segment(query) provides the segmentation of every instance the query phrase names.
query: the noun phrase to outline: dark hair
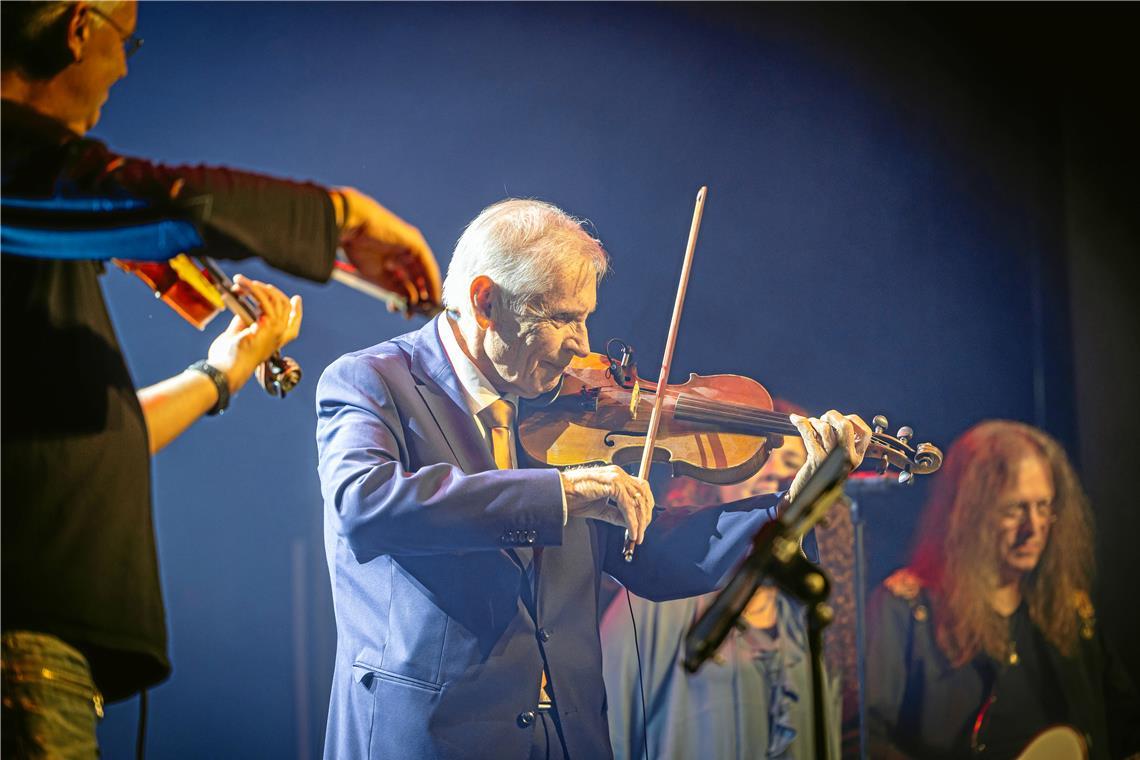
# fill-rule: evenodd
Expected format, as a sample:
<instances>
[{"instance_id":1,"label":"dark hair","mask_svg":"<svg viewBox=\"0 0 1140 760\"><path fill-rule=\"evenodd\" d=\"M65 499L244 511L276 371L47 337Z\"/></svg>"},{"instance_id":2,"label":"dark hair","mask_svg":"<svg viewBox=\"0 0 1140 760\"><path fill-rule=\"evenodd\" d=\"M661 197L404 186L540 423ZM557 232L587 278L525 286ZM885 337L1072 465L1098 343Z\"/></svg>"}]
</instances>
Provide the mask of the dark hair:
<instances>
[{"instance_id":1,"label":"dark hair","mask_svg":"<svg viewBox=\"0 0 1140 760\"><path fill-rule=\"evenodd\" d=\"M67 44L68 8L75 4L69 0L53 0L34 2L18 2L14 0L0 2L2 28L0 32L0 67L4 71L18 71L29 79L44 80L54 77L73 62Z\"/></svg>"}]
</instances>

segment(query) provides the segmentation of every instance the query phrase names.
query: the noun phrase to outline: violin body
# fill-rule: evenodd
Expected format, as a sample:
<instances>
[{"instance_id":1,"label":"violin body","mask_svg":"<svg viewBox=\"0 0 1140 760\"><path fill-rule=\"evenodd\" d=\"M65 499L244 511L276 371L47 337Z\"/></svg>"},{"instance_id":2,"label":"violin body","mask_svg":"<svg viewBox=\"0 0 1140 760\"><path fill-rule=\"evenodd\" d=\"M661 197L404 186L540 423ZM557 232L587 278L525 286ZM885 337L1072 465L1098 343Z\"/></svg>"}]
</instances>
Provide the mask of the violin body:
<instances>
[{"instance_id":1,"label":"violin body","mask_svg":"<svg viewBox=\"0 0 1140 760\"><path fill-rule=\"evenodd\" d=\"M598 353L571 362L553 399L524 417L519 426L519 442L526 455L534 462L560 468L588 463L626 465L640 461L654 398L642 382L637 389L623 387L612 378L610 358ZM671 465L674 474L690 476L708 483L729 484L744 481L760 470L772 449L783 444L780 434L760 435L727 431L707 422L685 420L685 403L694 400L725 402L771 411L773 407L771 396L759 382L739 375L692 376L685 383L668 387L652 461Z\"/></svg>"},{"instance_id":2,"label":"violin body","mask_svg":"<svg viewBox=\"0 0 1140 760\"><path fill-rule=\"evenodd\" d=\"M144 261L113 259L114 263L125 271L135 275L150 287L159 298L198 330L203 330L212 319L227 308L249 325L260 317L260 307L254 298L235 295L233 282L211 258L198 256L198 264L186 254L179 254L166 261ZM300 365L293 359L276 351L256 370L258 381L269 395L283 397L299 383L302 373Z\"/></svg>"},{"instance_id":3,"label":"violin body","mask_svg":"<svg viewBox=\"0 0 1140 760\"><path fill-rule=\"evenodd\" d=\"M654 383L639 380L628 361L599 353L571 361L559 386L549 394L525 403L519 426L519 444L526 457L535 464L564 468L589 464L635 465L641 458L657 389ZM758 381L740 375L691 375L685 383L666 386L652 460L670 465L675 475L685 475L713 484L729 484L744 481L760 470L772 450L782 445L784 436L800 435L788 416L774 411L771 395ZM913 432L904 426L895 437L885 433L886 420L876 416L875 429L864 458L866 464L879 467L884 474L888 467L898 468L901 482L912 482L912 475L935 472L942 463L942 452L927 442L912 448L908 441Z\"/></svg>"},{"instance_id":4,"label":"violin body","mask_svg":"<svg viewBox=\"0 0 1140 760\"><path fill-rule=\"evenodd\" d=\"M126 272L134 274L146 283L163 302L199 330L203 330L214 317L224 310L225 306L215 287L206 280L205 274L194 266L184 254L167 261L144 261L113 259L114 263Z\"/></svg>"}]
</instances>

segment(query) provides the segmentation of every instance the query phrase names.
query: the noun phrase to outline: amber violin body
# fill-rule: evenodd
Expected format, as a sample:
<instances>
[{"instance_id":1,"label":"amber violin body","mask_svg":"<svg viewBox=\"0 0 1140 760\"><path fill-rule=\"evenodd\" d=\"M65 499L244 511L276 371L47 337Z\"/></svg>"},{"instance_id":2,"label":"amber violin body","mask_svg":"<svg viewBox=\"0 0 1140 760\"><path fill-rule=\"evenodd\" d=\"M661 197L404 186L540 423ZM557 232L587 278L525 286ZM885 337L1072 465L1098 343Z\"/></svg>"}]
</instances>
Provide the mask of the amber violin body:
<instances>
[{"instance_id":1,"label":"amber violin body","mask_svg":"<svg viewBox=\"0 0 1140 760\"><path fill-rule=\"evenodd\" d=\"M623 386L612 379L609 358L599 353L573 360L554 400L526 415L519 425L519 443L530 458L547 465L566 467L587 463L628 465L640 459L653 401L653 383L638 382L637 389ZM716 429L706 423L686 418L686 411L699 412L704 401L728 402L771 411L772 399L764 387L750 378L735 375L691 376L687 383L669 387L653 456L655 462L670 462L676 475L687 475L709 483L728 484L745 480L761 468L771 447L778 447L781 441L770 442L769 437Z\"/></svg>"},{"instance_id":2,"label":"amber violin body","mask_svg":"<svg viewBox=\"0 0 1140 760\"><path fill-rule=\"evenodd\" d=\"M607 355L593 354L570 363L558 388L549 396L528 403L519 425L519 443L526 456L535 463L563 468L586 464L632 464L640 459L657 384L637 379L636 371ZM743 481L759 471L772 450L781 446L785 435L800 435L788 416L774 411L771 395L758 381L739 375L691 376L684 384L668 385L652 460L670 464L675 475L684 475L717 485ZM930 444L909 445L909 428L903 428L896 437L883 433L881 420L868 447L865 463L900 469L902 479L935 471L941 465L942 453Z\"/></svg>"},{"instance_id":3,"label":"amber violin body","mask_svg":"<svg viewBox=\"0 0 1140 760\"><path fill-rule=\"evenodd\" d=\"M139 277L165 303L197 329L203 330L212 319L227 308L250 325L260 317L260 307L254 298L235 295L232 281L213 260L203 256L196 262L187 254L180 254L167 261L155 261L113 260L122 269ZM291 358L275 352L256 370L259 382L269 395L283 397L299 383L302 374L300 366Z\"/></svg>"},{"instance_id":4,"label":"amber violin body","mask_svg":"<svg viewBox=\"0 0 1140 760\"><path fill-rule=\"evenodd\" d=\"M224 307L219 298L215 301L211 300L192 284L181 276L172 264L166 261L129 261L116 259L115 263L125 271L136 275L148 285L160 299L192 325L201 331Z\"/></svg>"}]
</instances>

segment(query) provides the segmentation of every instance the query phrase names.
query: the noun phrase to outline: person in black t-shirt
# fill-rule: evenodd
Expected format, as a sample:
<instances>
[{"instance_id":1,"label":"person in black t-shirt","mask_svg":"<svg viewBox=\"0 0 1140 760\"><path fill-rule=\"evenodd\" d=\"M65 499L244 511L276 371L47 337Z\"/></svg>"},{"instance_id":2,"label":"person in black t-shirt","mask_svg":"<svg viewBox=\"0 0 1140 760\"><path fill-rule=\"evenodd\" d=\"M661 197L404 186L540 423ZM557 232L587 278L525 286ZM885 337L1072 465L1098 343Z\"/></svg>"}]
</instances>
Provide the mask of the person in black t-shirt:
<instances>
[{"instance_id":1,"label":"person in black t-shirt","mask_svg":"<svg viewBox=\"0 0 1140 760\"><path fill-rule=\"evenodd\" d=\"M1044 432L1024 424L1001 420L979 423L955 442L935 483L911 564L889 577L877 591L870 608L866 690L869 739L872 757L956 758L972 757L1015 758L1035 736L1054 726L1070 726L1085 740L1092 758L1122 758L1140 750L1140 704L1135 690L1098 628L1089 595L1093 565L1092 515L1073 469L1060 445Z\"/></svg>"},{"instance_id":2,"label":"person in black t-shirt","mask_svg":"<svg viewBox=\"0 0 1140 760\"><path fill-rule=\"evenodd\" d=\"M163 680L170 669L151 512L149 458L207 412L219 410L271 352L298 335L302 304L268 285L240 278L238 287L258 300L264 313L254 326L233 322L211 345L207 358L182 373L137 391L127 369L98 284L101 261L21 258L2 253L2 444L3 756L95 756L95 724L104 700L122 699ZM321 282L329 278L338 244L364 277L407 296L409 308L427 310L440 302L439 275L432 253L419 231L358 191L285 181L221 168L163 166L118 155L85 134L95 125L112 85L126 74L126 56L136 49L136 2L2 3L2 156L4 197L134 197L155 201L190 201L207 211L199 222L207 254L221 258L259 257L287 272Z\"/></svg>"}]
</instances>

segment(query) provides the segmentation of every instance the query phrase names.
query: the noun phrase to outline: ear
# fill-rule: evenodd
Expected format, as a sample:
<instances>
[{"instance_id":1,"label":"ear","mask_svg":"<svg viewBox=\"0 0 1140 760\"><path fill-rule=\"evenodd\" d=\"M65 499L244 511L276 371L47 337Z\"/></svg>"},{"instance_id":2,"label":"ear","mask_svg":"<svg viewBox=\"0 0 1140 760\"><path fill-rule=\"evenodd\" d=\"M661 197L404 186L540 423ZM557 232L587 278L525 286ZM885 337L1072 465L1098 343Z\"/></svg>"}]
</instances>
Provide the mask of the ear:
<instances>
[{"instance_id":1,"label":"ear","mask_svg":"<svg viewBox=\"0 0 1140 760\"><path fill-rule=\"evenodd\" d=\"M91 20L90 7L87 2L78 2L67 11L67 43L74 62L82 61L84 50L91 34Z\"/></svg>"},{"instance_id":2,"label":"ear","mask_svg":"<svg viewBox=\"0 0 1140 760\"><path fill-rule=\"evenodd\" d=\"M497 287L491 278L485 275L480 275L472 280L469 291L470 304L477 323L481 329L486 329L493 325L492 314Z\"/></svg>"}]
</instances>

